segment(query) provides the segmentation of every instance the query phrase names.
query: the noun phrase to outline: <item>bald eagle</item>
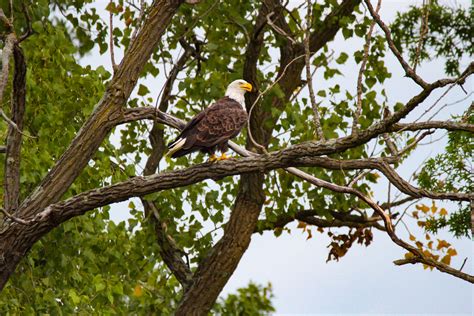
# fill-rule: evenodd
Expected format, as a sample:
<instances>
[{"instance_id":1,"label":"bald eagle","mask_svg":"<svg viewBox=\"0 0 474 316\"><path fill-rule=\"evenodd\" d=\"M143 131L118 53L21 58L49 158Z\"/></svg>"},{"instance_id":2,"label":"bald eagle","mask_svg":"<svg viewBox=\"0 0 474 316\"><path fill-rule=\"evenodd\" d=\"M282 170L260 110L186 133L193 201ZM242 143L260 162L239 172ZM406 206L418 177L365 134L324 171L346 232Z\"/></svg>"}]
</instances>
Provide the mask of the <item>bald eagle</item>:
<instances>
[{"instance_id":1,"label":"bald eagle","mask_svg":"<svg viewBox=\"0 0 474 316\"><path fill-rule=\"evenodd\" d=\"M212 161L228 159L226 152L228 148L228 140L237 136L247 121L247 114L245 108L245 101L244 94L252 89L252 85L244 80L234 80L228 87L224 97L220 99L195 116L191 121L189 121L176 139L168 145L169 150L168 155L174 158L180 157L196 151L200 151L211 155L209 160ZM216 150L221 151L222 155L218 159L215 155Z\"/></svg>"}]
</instances>

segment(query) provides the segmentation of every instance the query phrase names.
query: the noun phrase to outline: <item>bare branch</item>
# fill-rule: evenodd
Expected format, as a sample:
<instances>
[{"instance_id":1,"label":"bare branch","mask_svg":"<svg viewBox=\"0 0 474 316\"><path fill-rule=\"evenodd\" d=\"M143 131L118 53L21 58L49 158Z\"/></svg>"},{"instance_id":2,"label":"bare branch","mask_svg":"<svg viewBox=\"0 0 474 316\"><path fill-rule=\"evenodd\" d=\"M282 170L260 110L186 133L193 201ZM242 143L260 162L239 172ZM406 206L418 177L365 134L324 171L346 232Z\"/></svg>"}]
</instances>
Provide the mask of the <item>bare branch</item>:
<instances>
[{"instance_id":1,"label":"bare branch","mask_svg":"<svg viewBox=\"0 0 474 316\"><path fill-rule=\"evenodd\" d=\"M359 71L357 82L357 96L356 111L354 111L353 118L352 134L356 134L358 130L359 126L358 127L359 120L362 110L362 83L363 77L368 59L372 35L375 24L375 21L372 21L369 28L364 46L364 50L363 57ZM381 6L381 0L378 0L375 12L377 15Z\"/></svg>"},{"instance_id":2,"label":"bare branch","mask_svg":"<svg viewBox=\"0 0 474 316\"><path fill-rule=\"evenodd\" d=\"M2 208L0 208L0 212L4 214L4 216L8 218L12 221L21 225L30 225L34 222L30 221L26 221L20 218L16 217L12 215L8 212Z\"/></svg>"},{"instance_id":3,"label":"bare branch","mask_svg":"<svg viewBox=\"0 0 474 316\"><path fill-rule=\"evenodd\" d=\"M266 16L267 22L267 24L271 26L274 31L279 34L286 38L291 44L295 44L297 43L295 39L281 28L274 23L271 18L275 15L275 12L271 12Z\"/></svg>"},{"instance_id":4,"label":"bare branch","mask_svg":"<svg viewBox=\"0 0 474 316\"><path fill-rule=\"evenodd\" d=\"M434 267L440 271L450 274L456 277L467 281L474 284L474 277L468 274L464 273L459 270L453 268L443 263L430 258L414 257L412 258L395 260L393 263L400 266L402 265L420 263L426 264L430 266Z\"/></svg>"},{"instance_id":5,"label":"bare branch","mask_svg":"<svg viewBox=\"0 0 474 316\"><path fill-rule=\"evenodd\" d=\"M316 131L317 139L321 140L325 140L324 133L321 125L321 121L319 113L319 107L316 102L315 95L312 83L312 79L310 59L311 55L310 50L310 34L312 11L312 5L310 0L307 0L306 26L304 42L305 52L306 78L310 96L310 100L313 111L314 118L313 119Z\"/></svg>"},{"instance_id":6,"label":"bare branch","mask_svg":"<svg viewBox=\"0 0 474 316\"><path fill-rule=\"evenodd\" d=\"M110 55L113 72L115 73L118 67L115 61L114 48L113 23L113 14L112 10L110 10L109 15L109 43ZM112 4L113 2L114 1L110 0L109 4Z\"/></svg>"},{"instance_id":7,"label":"bare branch","mask_svg":"<svg viewBox=\"0 0 474 316\"><path fill-rule=\"evenodd\" d=\"M408 123L398 123L393 125L390 129L391 132L410 131L415 131L431 129L442 129L452 131L465 131L469 132L474 133L474 124L450 121L426 121L428 122Z\"/></svg>"},{"instance_id":8,"label":"bare branch","mask_svg":"<svg viewBox=\"0 0 474 316\"><path fill-rule=\"evenodd\" d=\"M413 71L416 72L416 70L419 60L422 48L424 44L424 39L428 32L428 21L430 12L431 0L423 0L423 9L422 24L420 30L420 36L416 50L415 54L415 58L413 67Z\"/></svg>"}]
</instances>

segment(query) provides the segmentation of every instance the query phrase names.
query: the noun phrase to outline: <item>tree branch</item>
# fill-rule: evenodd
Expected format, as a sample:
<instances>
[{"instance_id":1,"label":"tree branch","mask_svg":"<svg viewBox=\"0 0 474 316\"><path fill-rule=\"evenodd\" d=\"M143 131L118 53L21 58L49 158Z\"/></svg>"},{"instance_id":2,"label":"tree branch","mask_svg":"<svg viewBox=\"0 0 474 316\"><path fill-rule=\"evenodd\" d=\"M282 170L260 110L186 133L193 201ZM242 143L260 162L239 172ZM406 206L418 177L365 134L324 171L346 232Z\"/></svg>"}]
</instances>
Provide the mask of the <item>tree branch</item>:
<instances>
[{"instance_id":1,"label":"tree branch","mask_svg":"<svg viewBox=\"0 0 474 316\"><path fill-rule=\"evenodd\" d=\"M25 109L26 91L26 65L24 56L22 50L18 44L14 44L13 53L15 65L14 70L13 87L11 105L12 111L12 121L15 126L9 125L7 137L5 164L4 197L4 207L7 212L15 213L18 207L20 190L20 160L22 137L22 133Z\"/></svg>"},{"instance_id":2,"label":"tree branch","mask_svg":"<svg viewBox=\"0 0 474 316\"><path fill-rule=\"evenodd\" d=\"M9 33L5 40L5 44L2 51L2 68L0 78L0 104L3 104L3 95L6 87L8 83L9 73L9 64L11 55L13 51L13 47L16 42L16 37L14 33ZM3 13L3 11L0 12Z\"/></svg>"},{"instance_id":3,"label":"tree branch","mask_svg":"<svg viewBox=\"0 0 474 316\"><path fill-rule=\"evenodd\" d=\"M305 33L304 43L305 55L306 76L308 88L309 90L310 100L313 111L314 118L313 119L316 131L317 139L321 140L325 140L323 130L321 125L321 121L319 113L319 107L316 101L315 95L312 83L312 79L310 59L311 54L310 51L310 33L312 13L312 5L310 0L307 0L306 26Z\"/></svg>"},{"instance_id":4,"label":"tree branch","mask_svg":"<svg viewBox=\"0 0 474 316\"><path fill-rule=\"evenodd\" d=\"M374 9L370 1L371 0L363 0L367 6L372 17L383 31L385 35L388 45L390 49L397 59L401 65L405 72L406 76L412 79L416 83L420 86L425 89L428 87L428 83L426 82L419 76L416 73L408 64L403 58L401 54L395 45L392 38L391 33L388 27L381 19L378 13Z\"/></svg>"},{"instance_id":5,"label":"tree branch","mask_svg":"<svg viewBox=\"0 0 474 316\"><path fill-rule=\"evenodd\" d=\"M366 36L366 40L364 46L363 58L361 64L358 76L357 83L357 98L356 109L353 115L353 121L352 132L353 134L357 133L359 120L362 110L362 81L366 67L369 55L369 50L373 31L375 24L374 20L370 25L368 32ZM381 0L378 0L377 5L375 12L378 14L381 6Z\"/></svg>"},{"instance_id":6,"label":"tree branch","mask_svg":"<svg viewBox=\"0 0 474 316\"><path fill-rule=\"evenodd\" d=\"M319 212L316 210L303 210L291 215L289 214L283 214L278 217L274 223L270 223L266 220L259 221L260 223L260 229L256 229L255 232L259 233L264 230L273 230L276 228L282 228L294 220L298 220L306 223L312 225L323 228L336 227L347 227L351 228L372 227L380 230L385 231L385 228L377 222L382 220L381 216L369 217L358 216L337 212L337 213L340 218L334 218L330 220L319 217Z\"/></svg>"}]
</instances>

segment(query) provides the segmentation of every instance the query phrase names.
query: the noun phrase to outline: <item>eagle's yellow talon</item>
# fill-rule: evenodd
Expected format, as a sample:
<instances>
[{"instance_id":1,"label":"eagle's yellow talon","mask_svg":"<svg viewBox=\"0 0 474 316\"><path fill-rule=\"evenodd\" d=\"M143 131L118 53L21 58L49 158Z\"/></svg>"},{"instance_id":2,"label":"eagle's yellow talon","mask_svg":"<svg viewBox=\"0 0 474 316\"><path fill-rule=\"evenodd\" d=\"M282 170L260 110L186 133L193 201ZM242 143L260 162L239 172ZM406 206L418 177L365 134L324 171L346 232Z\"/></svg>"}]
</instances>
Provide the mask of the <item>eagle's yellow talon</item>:
<instances>
[{"instance_id":1,"label":"eagle's yellow talon","mask_svg":"<svg viewBox=\"0 0 474 316\"><path fill-rule=\"evenodd\" d=\"M220 161L222 160L226 160L232 158L228 156L224 153L221 155L222 156L216 159Z\"/></svg>"},{"instance_id":2,"label":"eagle's yellow talon","mask_svg":"<svg viewBox=\"0 0 474 316\"><path fill-rule=\"evenodd\" d=\"M211 163L219 160L218 156L217 158L215 154L212 154L209 159L208 162L212 162Z\"/></svg>"}]
</instances>

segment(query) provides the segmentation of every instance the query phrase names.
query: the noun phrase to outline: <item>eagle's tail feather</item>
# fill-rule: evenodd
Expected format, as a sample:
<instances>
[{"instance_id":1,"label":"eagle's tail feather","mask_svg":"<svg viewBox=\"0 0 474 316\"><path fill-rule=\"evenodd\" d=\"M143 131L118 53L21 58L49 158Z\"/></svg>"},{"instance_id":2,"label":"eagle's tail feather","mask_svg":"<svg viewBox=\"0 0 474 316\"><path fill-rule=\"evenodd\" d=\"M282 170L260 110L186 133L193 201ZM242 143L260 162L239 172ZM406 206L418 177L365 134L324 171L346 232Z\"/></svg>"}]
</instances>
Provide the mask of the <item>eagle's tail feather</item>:
<instances>
[{"instance_id":1,"label":"eagle's tail feather","mask_svg":"<svg viewBox=\"0 0 474 316\"><path fill-rule=\"evenodd\" d=\"M171 156L182 148L186 142L186 138L179 138L177 139L168 145L169 150L166 156Z\"/></svg>"}]
</instances>

